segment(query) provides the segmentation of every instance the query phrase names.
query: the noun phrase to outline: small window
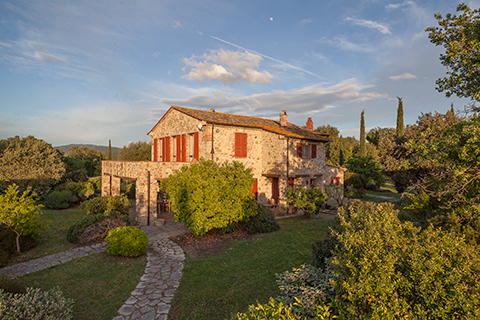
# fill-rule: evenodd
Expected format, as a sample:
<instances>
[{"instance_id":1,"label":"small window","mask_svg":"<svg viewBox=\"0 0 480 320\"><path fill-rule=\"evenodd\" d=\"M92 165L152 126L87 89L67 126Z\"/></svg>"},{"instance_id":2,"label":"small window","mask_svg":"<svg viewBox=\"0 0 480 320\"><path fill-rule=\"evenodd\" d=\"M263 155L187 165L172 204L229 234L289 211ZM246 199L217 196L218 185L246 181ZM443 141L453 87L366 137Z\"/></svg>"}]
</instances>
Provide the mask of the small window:
<instances>
[{"instance_id":1,"label":"small window","mask_svg":"<svg viewBox=\"0 0 480 320\"><path fill-rule=\"evenodd\" d=\"M247 133L235 133L235 157L247 157Z\"/></svg>"},{"instance_id":2,"label":"small window","mask_svg":"<svg viewBox=\"0 0 480 320\"><path fill-rule=\"evenodd\" d=\"M302 157L305 158L310 158L311 156L310 150L310 145L302 145Z\"/></svg>"}]
</instances>

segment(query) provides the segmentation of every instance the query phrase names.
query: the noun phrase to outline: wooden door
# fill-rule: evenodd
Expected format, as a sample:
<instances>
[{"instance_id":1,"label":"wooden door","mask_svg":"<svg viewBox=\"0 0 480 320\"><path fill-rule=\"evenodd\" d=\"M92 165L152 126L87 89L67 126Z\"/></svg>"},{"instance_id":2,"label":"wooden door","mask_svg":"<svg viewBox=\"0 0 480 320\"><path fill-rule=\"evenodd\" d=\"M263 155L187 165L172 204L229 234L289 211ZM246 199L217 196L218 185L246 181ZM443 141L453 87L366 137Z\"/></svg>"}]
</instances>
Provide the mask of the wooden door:
<instances>
[{"instance_id":1,"label":"wooden door","mask_svg":"<svg viewBox=\"0 0 480 320\"><path fill-rule=\"evenodd\" d=\"M272 177L272 199L273 199L275 204L278 204L279 202L279 179L278 177L274 177L273 179Z\"/></svg>"}]
</instances>

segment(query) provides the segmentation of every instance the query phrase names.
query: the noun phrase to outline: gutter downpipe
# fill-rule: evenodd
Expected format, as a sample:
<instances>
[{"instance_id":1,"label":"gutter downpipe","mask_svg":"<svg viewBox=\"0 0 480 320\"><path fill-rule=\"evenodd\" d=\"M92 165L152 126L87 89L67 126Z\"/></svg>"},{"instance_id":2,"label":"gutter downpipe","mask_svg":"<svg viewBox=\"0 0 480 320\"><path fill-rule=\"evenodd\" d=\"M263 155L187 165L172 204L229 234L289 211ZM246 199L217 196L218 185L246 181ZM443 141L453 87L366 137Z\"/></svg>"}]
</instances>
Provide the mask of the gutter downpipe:
<instances>
[{"instance_id":1,"label":"gutter downpipe","mask_svg":"<svg viewBox=\"0 0 480 320\"><path fill-rule=\"evenodd\" d=\"M287 187L288 189L289 181L289 138L287 135L286 152L286 177ZM288 207L288 202L287 204L286 215L288 215L289 208Z\"/></svg>"},{"instance_id":2,"label":"gutter downpipe","mask_svg":"<svg viewBox=\"0 0 480 320\"><path fill-rule=\"evenodd\" d=\"M212 137L211 152L212 162L214 159L214 125L212 122Z\"/></svg>"}]
</instances>

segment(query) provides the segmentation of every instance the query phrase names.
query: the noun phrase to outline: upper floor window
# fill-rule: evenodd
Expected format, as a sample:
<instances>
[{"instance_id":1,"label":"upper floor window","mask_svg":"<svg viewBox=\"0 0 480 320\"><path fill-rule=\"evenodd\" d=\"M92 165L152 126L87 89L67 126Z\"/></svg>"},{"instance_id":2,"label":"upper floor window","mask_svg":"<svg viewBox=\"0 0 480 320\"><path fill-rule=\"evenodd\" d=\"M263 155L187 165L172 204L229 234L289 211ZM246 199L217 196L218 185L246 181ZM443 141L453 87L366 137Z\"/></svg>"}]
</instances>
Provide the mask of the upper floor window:
<instances>
[{"instance_id":1,"label":"upper floor window","mask_svg":"<svg viewBox=\"0 0 480 320\"><path fill-rule=\"evenodd\" d=\"M315 144L307 144L297 143L297 157L302 158L316 158L316 149L317 145Z\"/></svg>"},{"instance_id":2,"label":"upper floor window","mask_svg":"<svg viewBox=\"0 0 480 320\"><path fill-rule=\"evenodd\" d=\"M235 133L235 157L247 157L247 133Z\"/></svg>"}]
</instances>

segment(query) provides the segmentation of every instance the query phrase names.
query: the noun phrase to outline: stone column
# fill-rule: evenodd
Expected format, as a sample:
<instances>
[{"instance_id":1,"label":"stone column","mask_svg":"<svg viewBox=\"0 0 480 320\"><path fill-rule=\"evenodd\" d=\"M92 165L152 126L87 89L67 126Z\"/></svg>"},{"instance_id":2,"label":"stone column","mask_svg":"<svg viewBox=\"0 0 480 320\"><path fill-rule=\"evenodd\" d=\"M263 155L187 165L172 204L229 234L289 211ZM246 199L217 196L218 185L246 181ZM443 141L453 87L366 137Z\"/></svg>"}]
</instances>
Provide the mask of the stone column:
<instances>
[{"instance_id":1,"label":"stone column","mask_svg":"<svg viewBox=\"0 0 480 320\"><path fill-rule=\"evenodd\" d=\"M157 202L158 186L158 182L154 179L149 171L145 171L140 173L137 179L136 186L136 218L137 222L141 225L153 225L157 215Z\"/></svg>"},{"instance_id":2,"label":"stone column","mask_svg":"<svg viewBox=\"0 0 480 320\"><path fill-rule=\"evenodd\" d=\"M120 195L121 188L120 187L121 182L121 178L113 176L111 176L111 194L112 196L116 196Z\"/></svg>"},{"instance_id":3,"label":"stone column","mask_svg":"<svg viewBox=\"0 0 480 320\"><path fill-rule=\"evenodd\" d=\"M111 182L112 176L108 174L102 174L102 185L101 196L107 196L111 195Z\"/></svg>"}]
</instances>

